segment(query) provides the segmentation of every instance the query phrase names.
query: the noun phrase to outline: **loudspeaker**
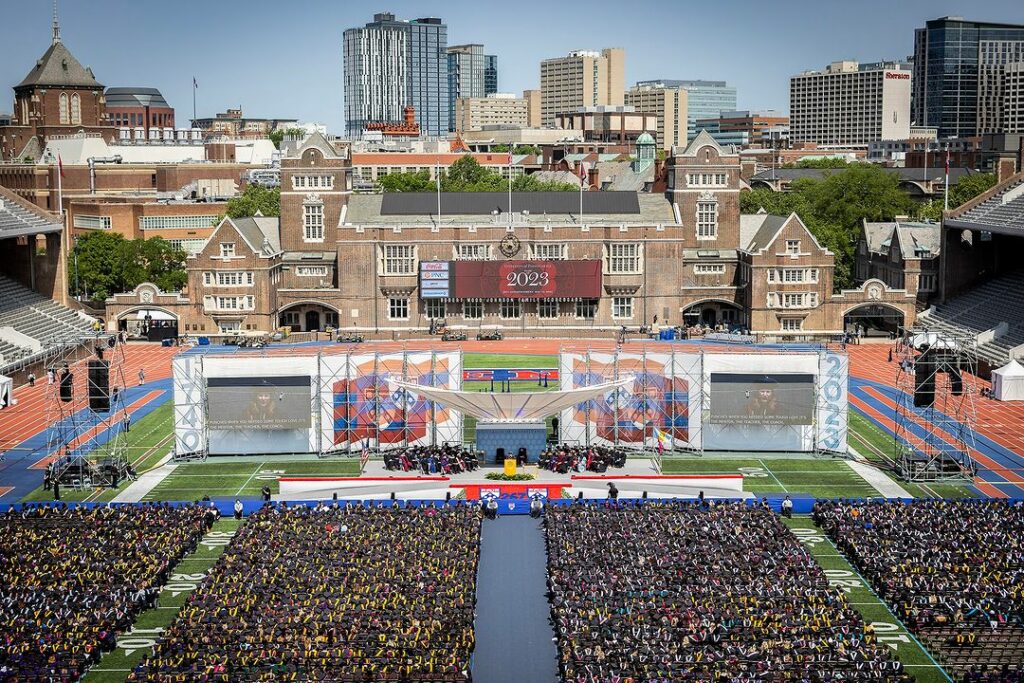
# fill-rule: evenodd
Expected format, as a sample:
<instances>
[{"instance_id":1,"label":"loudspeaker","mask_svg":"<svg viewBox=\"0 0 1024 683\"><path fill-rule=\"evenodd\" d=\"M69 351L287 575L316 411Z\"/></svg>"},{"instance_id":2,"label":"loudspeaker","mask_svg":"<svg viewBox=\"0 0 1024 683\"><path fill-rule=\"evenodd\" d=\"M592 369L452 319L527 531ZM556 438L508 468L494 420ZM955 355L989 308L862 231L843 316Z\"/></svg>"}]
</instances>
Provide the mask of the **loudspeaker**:
<instances>
[{"instance_id":1,"label":"loudspeaker","mask_svg":"<svg viewBox=\"0 0 1024 683\"><path fill-rule=\"evenodd\" d=\"M109 361L94 359L89 361L88 372L88 385L89 407L95 412L108 412L110 408L109 367Z\"/></svg>"},{"instance_id":2,"label":"loudspeaker","mask_svg":"<svg viewBox=\"0 0 1024 683\"><path fill-rule=\"evenodd\" d=\"M935 378L936 368L934 356L930 350L924 350L915 361L915 374L914 407L929 407L934 404L935 394Z\"/></svg>"},{"instance_id":3,"label":"loudspeaker","mask_svg":"<svg viewBox=\"0 0 1024 683\"><path fill-rule=\"evenodd\" d=\"M961 371L957 368L953 366L948 366L947 371L950 379L952 396L961 396L963 393L963 380Z\"/></svg>"},{"instance_id":4,"label":"loudspeaker","mask_svg":"<svg viewBox=\"0 0 1024 683\"><path fill-rule=\"evenodd\" d=\"M66 402L71 402L73 399L73 374L69 371L60 376L59 384L60 382L59 392L61 401Z\"/></svg>"}]
</instances>

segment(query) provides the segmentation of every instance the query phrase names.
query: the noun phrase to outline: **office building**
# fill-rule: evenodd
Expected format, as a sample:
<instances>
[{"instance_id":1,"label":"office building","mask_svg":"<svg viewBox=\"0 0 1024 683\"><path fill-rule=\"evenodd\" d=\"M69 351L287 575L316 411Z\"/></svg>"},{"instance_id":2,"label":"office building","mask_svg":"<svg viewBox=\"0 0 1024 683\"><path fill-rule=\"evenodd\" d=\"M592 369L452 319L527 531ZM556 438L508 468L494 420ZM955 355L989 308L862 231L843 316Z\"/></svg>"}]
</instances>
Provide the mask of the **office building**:
<instances>
[{"instance_id":1,"label":"office building","mask_svg":"<svg viewBox=\"0 0 1024 683\"><path fill-rule=\"evenodd\" d=\"M1004 88L1003 82L1008 76L1013 82L1014 64L1024 61L1024 25L967 21L960 17L944 17L930 21L915 31L913 74L913 119L916 124L938 127L940 137L968 137L988 133L1012 132L1006 128L1014 123L1004 118L1003 111L1014 107L1013 102L1004 100L1004 95L1014 96Z\"/></svg>"},{"instance_id":2,"label":"office building","mask_svg":"<svg viewBox=\"0 0 1024 683\"><path fill-rule=\"evenodd\" d=\"M670 89L683 88L687 93L687 128L686 133L688 141L694 139L698 130L696 124L696 120L715 118L723 111L737 110L736 87L728 85L725 81L687 80L657 79L658 80L641 81L636 84L635 88L661 88Z\"/></svg>"},{"instance_id":3,"label":"office building","mask_svg":"<svg viewBox=\"0 0 1024 683\"><path fill-rule=\"evenodd\" d=\"M687 141L688 95L686 89L679 87L666 87L654 85L637 85L624 94L625 105L632 106L637 111L650 113L657 117L657 130L654 134L658 148L670 151L673 146L685 146Z\"/></svg>"},{"instance_id":4,"label":"office building","mask_svg":"<svg viewBox=\"0 0 1024 683\"><path fill-rule=\"evenodd\" d=\"M790 138L796 142L810 142L830 146L866 146L875 140L906 140L910 135L911 71L899 63L877 63L860 65L857 61L839 61L831 64L823 71L807 71L790 78Z\"/></svg>"},{"instance_id":5,"label":"office building","mask_svg":"<svg viewBox=\"0 0 1024 683\"><path fill-rule=\"evenodd\" d=\"M480 131L486 126L503 126L526 127L528 115L526 99L517 97L510 93L497 93L484 97L473 97L461 98L456 101L454 127L456 131Z\"/></svg>"},{"instance_id":6,"label":"office building","mask_svg":"<svg viewBox=\"0 0 1024 683\"><path fill-rule=\"evenodd\" d=\"M542 98L540 89L529 89L523 91L523 97L527 103L527 126L531 128L540 128L542 124L542 114L541 110L542 104Z\"/></svg>"},{"instance_id":7,"label":"office building","mask_svg":"<svg viewBox=\"0 0 1024 683\"><path fill-rule=\"evenodd\" d=\"M650 133L657 129L658 125L657 117L653 114L645 112L638 112L631 106L597 106L593 107L583 107L574 112L559 113L556 117L556 128L583 131L583 141L612 143L622 145L632 145L645 132Z\"/></svg>"},{"instance_id":8,"label":"office building","mask_svg":"<svg viewBox=\"0 0 1024 683\"><path fill-rule=\"evenodd\" d=\"M542 126L554 125L557 114L577 111L582 107L603 105L620 106L624 104L624 71L625 51L621 48L606 48L599 52L582 50L570 52L567 56L543 60L540 69Z\"/></svg>"},{"instance_id":9,"label":"office building","mask_svg":"<svg viewBox=\"0 0 1024 683\"><path fill-rule=\"evenodd\" d=\"M374 20L361 28L352 28L344 31L344 75L346 131L350 137L359 137L369 123L401 123L405 106L414 106L421 130L428 135L443 135L448 133L451 102L449 98L449 66L447 50L447 27L439 18L422 18L409 21L399 20L391 13L374 14Z\"/></svg>"},{"instance_id":10,"label":"office building","mask_svg":"<svg viewBox=\"0 0 1024 683\"><path fill-rule=\"evenodd\" d=\"M485 56L483 52L483 46L479 44L468 44L449 47L447 51L449 90L449 127L452 131L460 129L456 126L457 107L456 103L459 99L470 98L483 98L485 94Z\"/></svg>"},{"instance_id":11,"label":"office building","mask_svg":"<svg viewBox=\"0 0 1024 683\"><path fill-rule=\"evenodd\" d=\"M717 117L697 120L696 125L698 130L707 130L718 143L723 145L760 146L767 147L776 146L783 141L788 142L789 117L772 110L759 112L747 110L723 111Z\"/></svg>"},{"instance_id":12,"label":"office building","mask_svg":"<svg viewBox=\"0 0 1024 683\"><path fill-rule=\"evenodd\" d=\"M143 128L148 140L150 128L175 128L175 111L166 101L158 89L152 88L107 88L105 94L107 116L111 125L123 128Z\"/></svg>"},{"instance_id":13,"label":"office building","mask_svg":"<svg viewBox=\"0 0 1024 683\"><path fill-rule=\"evenodd\" d=\"M498 59L496 55L485 55L484 80L484 95L490 95L498 92Z\"/></svg>"}]
</instances>

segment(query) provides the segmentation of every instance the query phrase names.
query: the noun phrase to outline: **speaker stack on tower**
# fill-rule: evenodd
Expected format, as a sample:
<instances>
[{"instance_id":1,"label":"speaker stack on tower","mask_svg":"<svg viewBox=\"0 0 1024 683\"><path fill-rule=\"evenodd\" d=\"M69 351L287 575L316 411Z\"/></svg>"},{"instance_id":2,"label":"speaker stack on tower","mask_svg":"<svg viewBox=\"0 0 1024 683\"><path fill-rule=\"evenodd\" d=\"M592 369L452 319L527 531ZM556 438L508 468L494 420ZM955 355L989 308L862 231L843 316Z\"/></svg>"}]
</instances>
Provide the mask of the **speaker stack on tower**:
<instances>
[{"instance_id":1,"label":"speaker stack on tower","mask_svg":"<svg viewBox=\"0 0 1024 683\"><path fill-rule=\"evenodd\" d=\"M97 358L89 361L88 370L88 392L90 409L95 412L108 412L110 408L109 367L109 361Z\"/></svg>"},{"instance_id":2,"label":"speaker stack on tower","mask_svg":"<svg viewBox=\"0 0 1024 683\"><path fill-rule=\"evenodd\" d=\"M934 404L935 396L935 386L936 366L934 352L931 348L925 347L915 361L914 407L929 407Z\"/></svg>"},{"instance_id":3,"label":"speaker stack on tower","mask_svg":"<svg viewBox=\"0 0 1024 683\"><path fill-rule=\"evenodd\" d=\"M60 400L63 402L71 402L73 399L73 374L69 371L63 371L59 376L59 390Z\"/></svg>"}]
</instances>

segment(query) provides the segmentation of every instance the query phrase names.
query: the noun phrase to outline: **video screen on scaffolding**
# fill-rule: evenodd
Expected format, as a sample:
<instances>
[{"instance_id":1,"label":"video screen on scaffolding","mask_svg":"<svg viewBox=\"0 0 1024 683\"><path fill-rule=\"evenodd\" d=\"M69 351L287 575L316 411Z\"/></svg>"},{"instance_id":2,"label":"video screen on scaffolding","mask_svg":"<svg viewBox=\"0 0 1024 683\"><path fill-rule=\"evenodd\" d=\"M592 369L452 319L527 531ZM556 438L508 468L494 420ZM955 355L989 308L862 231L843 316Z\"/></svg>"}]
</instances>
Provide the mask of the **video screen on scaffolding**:
<instances>
[{"instance_id":1,"label":"video screen on scaffolding","mask_svg":"<svg viewBox=\"0 0 1024 683\"><path fill-rule=\"evenodd\" d=\"M312 423L311 385L310 376L280 376L276 377L212 377L207 380L208 426L212 429L239 429L278 430L309 429Z\"/></svg>"},{"instance_id":2,"label":"video screen on scaffolding","mask_svg":"<svg viewBox=\"0 0 1024 683\"><path fill-rule=\"evenodd\" d=\"M746 374L713 372L710 376L711 382L711 399L710 422L716 424L757 425L761 426L806 425L812 424L814 409L814 389L815 377L811 374Z\"/></svg>"}]
</instances>

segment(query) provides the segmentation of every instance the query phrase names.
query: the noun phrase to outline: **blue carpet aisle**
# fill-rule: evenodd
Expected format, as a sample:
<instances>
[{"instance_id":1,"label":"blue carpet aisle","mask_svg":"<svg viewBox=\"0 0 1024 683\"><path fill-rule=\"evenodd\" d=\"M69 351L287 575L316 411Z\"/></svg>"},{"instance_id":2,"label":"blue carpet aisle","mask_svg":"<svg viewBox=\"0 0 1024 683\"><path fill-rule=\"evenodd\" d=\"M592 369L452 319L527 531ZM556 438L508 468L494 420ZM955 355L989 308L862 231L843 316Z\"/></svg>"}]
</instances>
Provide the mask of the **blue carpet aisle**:
<instances>
[{"instance_id":1,"label":"blue carpet aisle","mask_svg":"<svg viewBox=\"0 0 1024 683\"><path fill-rule=\"evenodd\" d=\"M472 673L476 683L554 683L558 680L557 651L549 621L550 609L546 597L546 554L542 522L525 515L503 516L496 520L484 520L481 535L481 552L479 565L475 630L476 645Z\"/></svg>"}]
</instances>

